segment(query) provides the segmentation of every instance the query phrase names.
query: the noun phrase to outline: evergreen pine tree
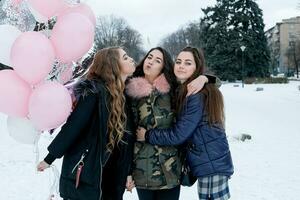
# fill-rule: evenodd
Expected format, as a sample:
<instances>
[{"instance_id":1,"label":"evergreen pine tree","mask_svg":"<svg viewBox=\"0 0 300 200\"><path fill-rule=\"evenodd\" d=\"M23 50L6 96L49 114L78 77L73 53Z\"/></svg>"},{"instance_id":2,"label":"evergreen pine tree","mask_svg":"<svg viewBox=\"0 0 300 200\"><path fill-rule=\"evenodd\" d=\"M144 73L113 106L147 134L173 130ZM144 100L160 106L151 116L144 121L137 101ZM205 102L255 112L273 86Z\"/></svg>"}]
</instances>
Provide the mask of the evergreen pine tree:
<instances>
[{"instance_id":1,"label":"evergreen pine tree","mask_svg":"<svg viewBox=\"0 0 300 200\"><path fill-rule=\"evenodd\" d=\"M216 6L203 9L205 16L201 20L202 30L200 38L203 40L204 48L206 55L208 67L216 73L222 79L231 80L240 79L243 77L265 77L269 75L268 67L269 63L269 52L267 46L267 41L264 32L264 25L262 17L262 11L258 6L256 2L252 0L217 0ZM244 67L242 70L242 52L240 48L242 45L246 47L244 54Z\"/></svg>"}]
</instances>

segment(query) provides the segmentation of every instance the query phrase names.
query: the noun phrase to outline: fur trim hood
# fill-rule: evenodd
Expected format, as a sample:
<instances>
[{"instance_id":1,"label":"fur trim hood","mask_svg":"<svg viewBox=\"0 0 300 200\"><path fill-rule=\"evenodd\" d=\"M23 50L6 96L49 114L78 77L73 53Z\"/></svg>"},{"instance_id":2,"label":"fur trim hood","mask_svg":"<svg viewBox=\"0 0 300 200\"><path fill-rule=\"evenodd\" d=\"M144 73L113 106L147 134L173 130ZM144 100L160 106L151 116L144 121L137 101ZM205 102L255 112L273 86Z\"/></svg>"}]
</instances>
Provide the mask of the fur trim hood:
<instances>
[{"instance_id":1,"label":"fur trim hood","mask_svg":"<svg viewBox=\"0 0 300 200\"><path fill-rule=\"evenodd\" d=\"M90 93L97 93L105 87L102 82L97 81L93 80L83 79L81 80L80 80L72 86L72 89L74 97L78 100L81 96L84 97L86 96Z\"/></svg>"},{"instance_id":2,"label":"fur trim hood","mask_svg":"<svg viewBox=\"0 0 300 200\"><path fill-rule=\"evenodd\" d=\"M149 83L144 77L138 77L130 79L127 85L126 86L126 92L130 97L135 98L139 98L137 99L144 97L149 96L155 89L162 94L167 93L170 91L170 86L165 77L164 74L162 74L156 78L153 83L154 84Z\"/></svg>"}]
</instances>

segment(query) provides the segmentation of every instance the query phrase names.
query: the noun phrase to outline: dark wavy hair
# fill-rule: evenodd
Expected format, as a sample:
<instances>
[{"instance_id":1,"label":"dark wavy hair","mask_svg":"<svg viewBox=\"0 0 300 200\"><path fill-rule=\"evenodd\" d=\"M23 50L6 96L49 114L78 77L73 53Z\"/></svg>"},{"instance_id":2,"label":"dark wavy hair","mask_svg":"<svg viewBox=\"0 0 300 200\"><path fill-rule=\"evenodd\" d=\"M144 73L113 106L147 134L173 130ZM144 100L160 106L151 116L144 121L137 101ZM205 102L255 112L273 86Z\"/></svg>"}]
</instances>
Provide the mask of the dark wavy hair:
<instances>
[{"instance_id":1,"label":"dark wavy hair","mask_svg":"<svg viewBox=\"0 0 300 200\"><path fill-rule=\"evenodd\" d=\"M140 62L137 66L135 72L133 73L133 77L144 77L145 75L143 70L143 66L146 59L153 50L157 50L161 52L163 55L163 67L161 73L163 73L171 88L170 92L171 98L171 99L175 99L173 98L175 95L175 90L178 85L176 79L173 68L174 64L174 63L171 56L168 51L161 47L157 47L150 49L148 52ZM173 102L172 105L174 105Z\"/></svg>"}]
</instances>

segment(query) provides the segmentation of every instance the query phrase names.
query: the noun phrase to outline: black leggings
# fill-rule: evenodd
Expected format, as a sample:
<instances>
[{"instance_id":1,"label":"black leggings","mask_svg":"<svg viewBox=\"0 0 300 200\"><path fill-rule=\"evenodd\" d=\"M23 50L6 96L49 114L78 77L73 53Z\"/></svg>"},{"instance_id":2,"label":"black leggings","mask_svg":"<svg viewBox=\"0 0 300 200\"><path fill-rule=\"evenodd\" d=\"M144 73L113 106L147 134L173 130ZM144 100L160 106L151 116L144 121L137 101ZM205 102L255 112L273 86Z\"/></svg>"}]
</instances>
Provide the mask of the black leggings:
<instances>
[{"instance_id":1,"label":"black leggings","mask_svg":"<svg viewBox=\"0 0 300 200\"><path fill-rule=\"evenodd\" d=\"M178 200L180 195L180 186L176 186L176 187L171 189L153 190L141 189L137 189L137 193L138 193L139 200Z\"/></svg>"}]
</instances>

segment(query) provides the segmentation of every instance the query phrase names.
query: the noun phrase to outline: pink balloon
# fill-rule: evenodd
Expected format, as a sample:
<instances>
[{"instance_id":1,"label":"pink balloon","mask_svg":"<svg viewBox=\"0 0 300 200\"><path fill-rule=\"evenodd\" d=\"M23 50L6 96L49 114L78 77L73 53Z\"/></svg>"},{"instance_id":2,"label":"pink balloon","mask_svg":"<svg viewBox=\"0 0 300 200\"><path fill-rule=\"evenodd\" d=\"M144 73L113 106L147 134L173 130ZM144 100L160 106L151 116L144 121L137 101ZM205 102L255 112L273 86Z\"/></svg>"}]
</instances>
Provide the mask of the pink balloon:
<instances>
[{"instance_id":1,"label":"pink balloon","mask_svg":"<svg viewBox=\"0 0 300 200\"><path fill-rule=\"evenodd\" d=\"M28 0L28 2L37 12L46 17L49 19L54 16L61 12L65 9L67 8L67 4L63 1L65 0Z\"/></svg>"},{"instance_id":2,"label":"pink balloon","mask_svg":"<svg viewBox=\"0 0 300 200\"><path fill-rule=\"evenodd\" d=\"M75 61L82 57L92 46L94 39L94 27L88 18L78 13L71 13L60 17L54 26L52 32L51 40L54 47L56 55L60 62L64 63L68 63L72 61Z\"/></svg>"},{"instance_id":3,"label":"pink balloon","mask_svg":"<svg viewBox=\"0 0 300 200\"><path fill-rule=\"evenodd\" d=\"M56 128L64 122L70 114L72 106L72 100L70 95L67 89L62 85L56 82L48 82L41 85L35 89L30 97L29 106L29 117L37 129L42 130L48 130Z\"/></svg>"},{"instance_id":4,"label":"pink balloon","mask_svg":"<svg viewBox=\"0 0 300 200\"><path fill-rule=\"evenodd\" d=\"M18 37L14 43L12 47L10 56L11 60L12 66L19 75L22 78L29 83L33 85L38 83L45 78L50 71L51 71L52 67L55 57L54 49L49 39L41 33L37 32L25 32Z\"/></svg>"},{"instance_id":5,"label":"pink balloon","mask_svg":"<svg viewBox=\"0 0 300 200\"><path fill-rule=\"evenodd\" d=\"M70 13L78 13L83 15L89 18L89 19L95 27L96 23L96 18L93 11L92 10L89 6L83 3L80 3L72 6L70 6L61 13L58 16L58 21L60 17Z\"/></svg>"},{"instance_id":6,"label":"pink balloon","mask_svg":"<svg viewBox=\"0 0 300 200\"><path fill-rule=\"evenodd\" d=\"M26 117L28 114L28 108L29 98L32 91L30 85L20 78L15 71L11 70L4 70L0 71L0 97L1 95L0 102L0 112L2 112L10 116L17 117Z\"/></svg>"}]
</instances>

